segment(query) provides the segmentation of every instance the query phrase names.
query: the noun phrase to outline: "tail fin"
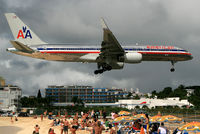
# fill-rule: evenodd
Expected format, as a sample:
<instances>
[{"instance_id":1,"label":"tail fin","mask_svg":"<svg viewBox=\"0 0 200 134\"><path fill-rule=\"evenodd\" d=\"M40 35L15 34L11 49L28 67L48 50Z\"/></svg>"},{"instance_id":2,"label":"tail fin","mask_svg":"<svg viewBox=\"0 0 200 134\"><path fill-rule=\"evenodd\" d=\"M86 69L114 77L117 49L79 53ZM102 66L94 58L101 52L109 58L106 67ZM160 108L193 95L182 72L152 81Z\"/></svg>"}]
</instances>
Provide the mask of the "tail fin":
<instances>
[{"instance_id":1,"label":"tail fin","mask_svg":"<svg viewBox=\"0 0 200 134\"><path fill-rule=\"evenodd\" d=\"M46 43L41 40L28 26L21 21L19 17L18 17L13 13L5 13L5 15L11 30L14 37L16 41L18 41L26 45L31 45L46 44Z\"/></svg>"}]
</instances>

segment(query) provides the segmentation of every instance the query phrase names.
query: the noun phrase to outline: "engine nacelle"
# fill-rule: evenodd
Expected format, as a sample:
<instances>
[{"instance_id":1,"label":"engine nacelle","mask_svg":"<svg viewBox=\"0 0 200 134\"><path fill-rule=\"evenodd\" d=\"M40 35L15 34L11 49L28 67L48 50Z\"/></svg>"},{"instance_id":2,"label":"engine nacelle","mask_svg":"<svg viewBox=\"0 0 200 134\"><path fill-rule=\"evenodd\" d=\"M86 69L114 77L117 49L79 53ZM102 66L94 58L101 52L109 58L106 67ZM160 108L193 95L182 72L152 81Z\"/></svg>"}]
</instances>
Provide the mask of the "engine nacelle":
<instances>
[{"instance_id":1,"label":"engine nacelle","mask_svg":"<svg viewBox=\"0 0 200 134\"><path fill-rule=\"evenodd\" d=\"M124 62L129 63L140 63L142 60L142 54L138 53L126 53L124 56Z\"/></svg>"}]
</instances>

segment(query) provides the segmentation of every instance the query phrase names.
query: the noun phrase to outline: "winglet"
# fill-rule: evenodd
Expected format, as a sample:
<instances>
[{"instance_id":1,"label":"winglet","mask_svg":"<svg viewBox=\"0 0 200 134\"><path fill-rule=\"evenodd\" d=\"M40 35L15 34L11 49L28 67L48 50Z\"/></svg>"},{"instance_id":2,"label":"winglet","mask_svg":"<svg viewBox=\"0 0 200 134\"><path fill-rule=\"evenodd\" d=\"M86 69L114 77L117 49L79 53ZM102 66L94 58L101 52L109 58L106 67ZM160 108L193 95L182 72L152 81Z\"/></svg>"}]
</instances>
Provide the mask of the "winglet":
<instances>
[{"instance_id":1,"label":"winglet","mask_svg":"<svg viewBox=\"0 0 200 134\"><path fill-rule=\"evenodd\" d=\"M105 22L103 18L101 18L101 24L103 29L109 29Z\"/></svg>"}]
</instances>

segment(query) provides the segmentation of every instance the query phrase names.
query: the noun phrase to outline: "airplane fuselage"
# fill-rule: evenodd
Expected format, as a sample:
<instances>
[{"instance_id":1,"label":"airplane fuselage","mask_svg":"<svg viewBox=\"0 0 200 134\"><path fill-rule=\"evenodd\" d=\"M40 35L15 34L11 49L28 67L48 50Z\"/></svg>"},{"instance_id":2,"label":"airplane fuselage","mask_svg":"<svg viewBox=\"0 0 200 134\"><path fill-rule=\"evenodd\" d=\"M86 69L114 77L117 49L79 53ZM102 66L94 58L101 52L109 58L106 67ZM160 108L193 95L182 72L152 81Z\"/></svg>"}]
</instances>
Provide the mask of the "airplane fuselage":
<instances>
[{"instance_id":1,"label":"airplane fuselage","mask_svg":"<svg viewBox=\"0 0 200 134\"><path fill-rule=\"evenodd\" d=\"M101 43L97 46L91 46L93 45L85 46L82 44L78 45L74 44L49 44L43 41L25 24L13 13L6 13L5 15L9 25L15 39L10 41L14 48L8 48L7 51L17 54L30 57L47 60L53 61L74 62L84 62L97 63L97 70L94 71L94 74L101 74L106 71L110 71L113 69L123 69L125 63L135 64L144 61L170 61L172 65L171 72L175 71L174 67L174 63L181 61L191 60L193 56L189 52L183 49L177 47L171 46L166 46L150 45L142 46L140 45L122 46L114 35L108 27L103 18L101 21L103 32L103 39Z\"/></svg>"},{"instance_id":2,"label":"airplane fuselage","mask_svg":"<svg viewBox=\"0 0 200 134\"><path fill-rule=\"evenodd\" d=\"M7 50L13 53L25 56L41 59L54 61L73 62L97 62L97 58L101 52L101 48L96 47L92 46L80 46L72 45L74 46L66 45L50 45L44 44L46 45L40 45L32 47L31 48L36 51L33 53L29 53L16 50L18 49L12 48L8 48ZM142 58L140 62L143 61L175 61L173 62L191 60L192 58L192 54L187 51L183 49L177 47L171 46L151 46L153 45L141 46L136 45L134 46L129 46L123 47L125 53L133 54L137 53L142 55ZM131 62L127 60L123 61L126 63L134 63L136 62Z\"/></svg>"}]
</instances>

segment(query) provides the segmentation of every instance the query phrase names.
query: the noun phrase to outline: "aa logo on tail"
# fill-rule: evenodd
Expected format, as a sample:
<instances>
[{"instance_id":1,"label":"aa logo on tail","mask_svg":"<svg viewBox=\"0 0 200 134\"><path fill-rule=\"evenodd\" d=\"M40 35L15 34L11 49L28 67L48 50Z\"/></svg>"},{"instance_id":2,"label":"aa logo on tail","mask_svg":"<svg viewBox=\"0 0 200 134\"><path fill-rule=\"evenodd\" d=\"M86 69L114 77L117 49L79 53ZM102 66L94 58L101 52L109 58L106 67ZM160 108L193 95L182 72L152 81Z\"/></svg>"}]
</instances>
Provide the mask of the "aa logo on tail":
<instances>
[{"instance_id":1,"label":"aa logo on tail","mask_svg":"<svg viewBox=\"0 0 200 134\"><path fill-rule=\"evenodd\" d=\"M24 39L25 37L25 39L29 37L29 38L33 39L32 38L30 31L30 30L27 29L26 26L23 26L22 29L19 30L18 34L17 39L22 38Z\"/></svg>"}]
</instances>

